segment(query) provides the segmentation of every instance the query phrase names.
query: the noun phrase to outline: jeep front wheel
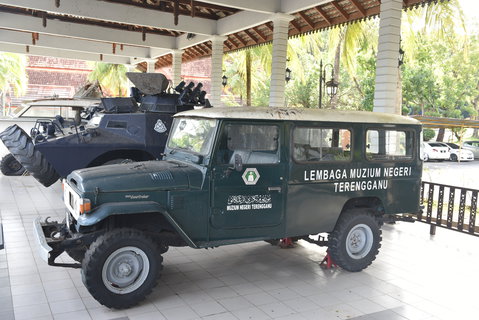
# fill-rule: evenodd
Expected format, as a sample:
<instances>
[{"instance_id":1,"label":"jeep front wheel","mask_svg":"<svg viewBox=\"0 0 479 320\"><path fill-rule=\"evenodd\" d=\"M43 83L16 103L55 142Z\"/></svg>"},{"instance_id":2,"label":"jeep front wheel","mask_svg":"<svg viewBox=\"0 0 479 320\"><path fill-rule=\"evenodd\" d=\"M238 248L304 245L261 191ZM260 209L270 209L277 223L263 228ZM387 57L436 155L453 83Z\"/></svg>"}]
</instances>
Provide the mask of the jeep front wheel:
<instances>
[{"instance_id":1,"label":"jeep front wheel","mask_svg":"<svg viewBox=\"0 0 479 320\"><path fill-rule=\"evenodd\" d=\"M382 239L381 235L380 224L376 218L371 214L358 210L351 210L342 214L334 230L329 236L328 247L329 253L336 264L346 270L353 272L359 271L369 266L375 259L380 247L380 243Z\"/></svg>"},{"instance_id":2,"label":"jeep front wheel","mask_svg":"<svg viewBox=\"0 0 479 320\"><path fill-rule=\"evenodd\" d=\"M121 309L130 307L145 299L156 285L159 272L161 268L162 259L158 245L153 239L136 230L128 229L119 229L105 234L97 238L86 252L82 267L82 280L88 290L96 300L107 307Z\"/></svg>"}]
</instances>

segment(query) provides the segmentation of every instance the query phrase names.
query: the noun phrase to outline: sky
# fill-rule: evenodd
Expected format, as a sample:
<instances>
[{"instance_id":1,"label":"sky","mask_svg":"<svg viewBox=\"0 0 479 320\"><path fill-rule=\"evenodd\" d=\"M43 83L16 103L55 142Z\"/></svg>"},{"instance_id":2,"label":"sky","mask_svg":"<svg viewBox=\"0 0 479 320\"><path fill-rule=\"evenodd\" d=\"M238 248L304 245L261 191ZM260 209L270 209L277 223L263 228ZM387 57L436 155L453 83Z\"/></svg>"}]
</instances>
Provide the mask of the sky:
<instances>
[{"instance_id":1,"label":"sky","mask_svg":"<svg viewBox=\"0 0 479 320\"><path fill-rule=\"evenodd\" d=\"M475 19L475 20L479 19L479 1L477 0L459 0L459 2L461 6L466 17L470 19Z\"/></svg>"}]
</instances>

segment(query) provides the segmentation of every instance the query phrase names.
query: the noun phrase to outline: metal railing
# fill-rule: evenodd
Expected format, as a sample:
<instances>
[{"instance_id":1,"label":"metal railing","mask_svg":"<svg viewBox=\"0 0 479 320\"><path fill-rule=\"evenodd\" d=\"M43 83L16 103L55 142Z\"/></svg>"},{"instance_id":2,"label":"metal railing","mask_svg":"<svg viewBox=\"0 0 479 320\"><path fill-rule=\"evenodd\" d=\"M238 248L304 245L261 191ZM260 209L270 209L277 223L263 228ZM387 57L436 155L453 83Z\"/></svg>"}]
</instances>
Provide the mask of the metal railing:
<instances>
[{"instance_id":1,"label":"metal railing","mask_svg":"<svg viewBox=\"0 0 479 320\"><path fill-rule=\"evenodd\" d=\"M417 221L423 222L431 225L430 234L434 235L436 231L436 227L441 227L477 236L479 236L479 227L476 223L478 196L479 190L459 187L428 182L422 182L421 193L421 203L424 205L425 209L416 216Z\"/></svg>"}]
</instances>

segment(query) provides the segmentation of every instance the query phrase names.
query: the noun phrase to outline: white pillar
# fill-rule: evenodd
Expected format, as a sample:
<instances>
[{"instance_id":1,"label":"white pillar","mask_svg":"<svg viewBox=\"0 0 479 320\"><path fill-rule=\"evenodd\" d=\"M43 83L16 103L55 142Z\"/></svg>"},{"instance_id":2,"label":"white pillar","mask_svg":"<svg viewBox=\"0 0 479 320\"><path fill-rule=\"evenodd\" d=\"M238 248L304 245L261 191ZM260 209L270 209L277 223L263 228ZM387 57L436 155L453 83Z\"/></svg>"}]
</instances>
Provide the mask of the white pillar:
<instances>
[{"instance_id":1,"label":"white pillar","mask_svg":"<svg viewBox=\"0 0 479 320\"><path fill-rule=\"evenodd\" d=\"M401 114L401 98L398 92L399 71L398 64L400 41L400 35L401 19L403 0L382 0L380 8L380 20L379 33L378 50L376 66L376 80L373 111L378 112L394 113Z\"/></svg>"},{"instance_id":2,"label":"white pillar","mask_svg":"<svg viewBox=\"0 0 479 320\"><path fill-rule=\"evenodd\" d=\"M225 39L227 38L223 36L213 36L211 39L212 45L211 68L211 77L210 75L211 83L211 87L209 95L209 99L210 103L213 107L217 107L221 106L222 82L223 49Z\"/></svg>"},{"instance_id":3,"label":"white pillar","mask_svg":"<svg viewBox=\"0 0 479 320\"><path fill-rule=\"evenodd\" d=\"M145 72L150 73L154 73L155 71L155 65L157 61L157 59L145 59L147 60L143 60L147 63L147 71Z\"/></svg>"},{"instance_id":4,"label":"white pillar","mask_svg":"<svg viewBox=\"0 0 479 320\"><path fill-rule=\"evenodd\" d=\"M294 16L281 13L274 14L272 19L274 27L273 34L272 61L271 71L272 69L270 89L270 107L280 107L285 106L285 74L287 54L288 38L289 22L294 19Z\"/></svg>"},{"instance_id":5,"label":"white pillar","mask_svg":"<svg viewBox=\"0 0 479 320\"><path fill-rule=\"evenodd\" d=\"M172 79L173 87L177 86L181 81L181 72L182 56L183 50L174 50L171 52L172 56Z\"/></svg>"},{"instance_id":6,"label":"white pillar","mask_svg":"<svg viewBox=\"0 0 479 320\"><path fill-rule=\"evenodd\" d=\"M137 65L135 64L125 64L126 69L127 67L127 72L136 72L137 70Z\"/></svg>"}]
</instances>

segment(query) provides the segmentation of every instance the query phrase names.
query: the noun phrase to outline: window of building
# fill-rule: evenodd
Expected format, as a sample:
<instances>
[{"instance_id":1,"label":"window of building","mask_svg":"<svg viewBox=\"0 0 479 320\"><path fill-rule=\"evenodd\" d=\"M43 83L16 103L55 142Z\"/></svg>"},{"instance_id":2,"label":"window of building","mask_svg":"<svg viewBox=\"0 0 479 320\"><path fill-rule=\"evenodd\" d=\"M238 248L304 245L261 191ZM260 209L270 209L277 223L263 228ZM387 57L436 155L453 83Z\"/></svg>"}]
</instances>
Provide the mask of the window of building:
<instances>
[{"instance_id":1,"label":"window of building","mask_svg":"<svg viewBox=\"0 0 479 320\"><path fill-rule=\"evenodd\" d=\"M294 129L293 138L293 159L300 162L338 161L347 161L351 159L351 131L347 129L333 128L305 127L298 127Z\"/></svg>"}]
</instances>

